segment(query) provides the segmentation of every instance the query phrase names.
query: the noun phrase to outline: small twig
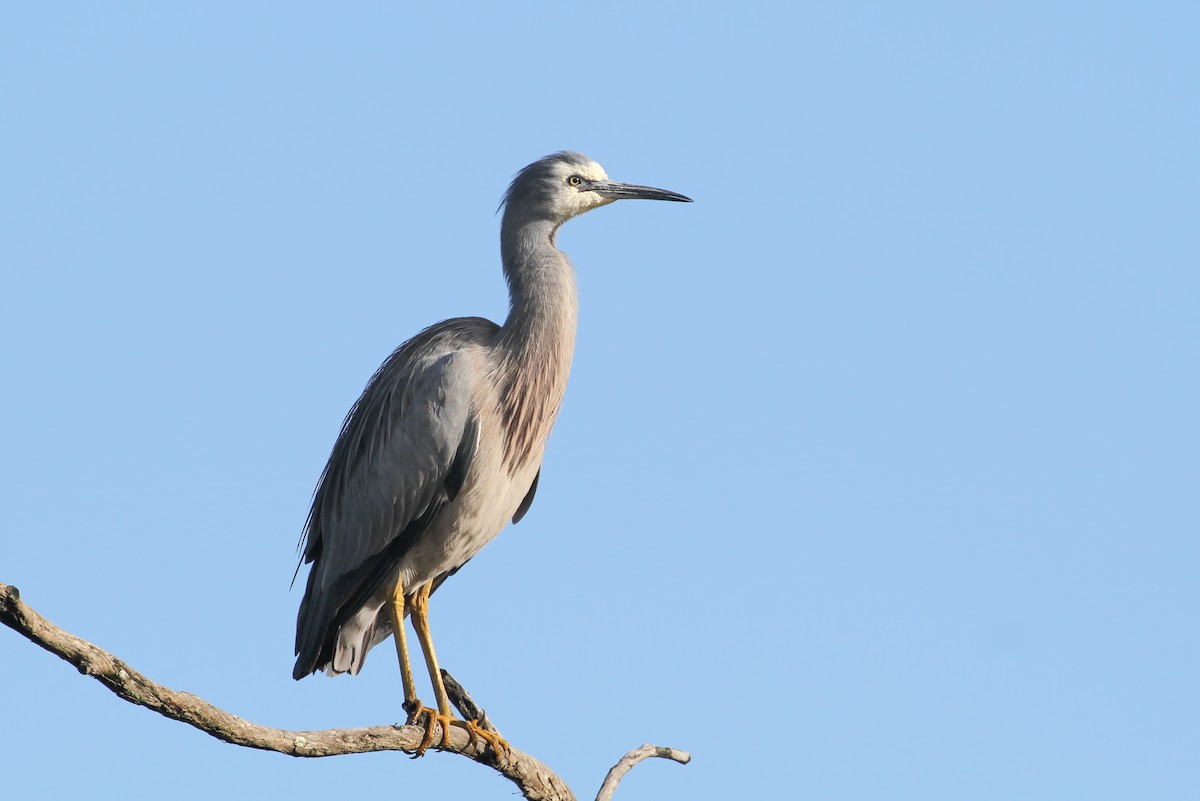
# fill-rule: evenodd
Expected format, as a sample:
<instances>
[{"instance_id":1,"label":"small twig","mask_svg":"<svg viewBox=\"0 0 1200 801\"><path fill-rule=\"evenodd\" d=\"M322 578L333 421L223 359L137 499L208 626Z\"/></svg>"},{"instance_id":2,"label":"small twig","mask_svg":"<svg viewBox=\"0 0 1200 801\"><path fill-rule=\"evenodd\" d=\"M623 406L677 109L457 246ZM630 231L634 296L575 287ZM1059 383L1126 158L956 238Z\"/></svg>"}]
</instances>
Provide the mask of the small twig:
<instances>
[{"instance_id":1,"label":"small twig","mask_svg":"<svg viewBox=\"0 0 1200 801\"><path fill-rule=\"evenodd\" d=\"M603 783L595 801L610 801L616 789L620 782L633 766L649 758L656 757L670 759L681 764L688 764L692 758L689 753L677 749L646 744L629 752L610 769Z\"/></svg>"}]
</instances>

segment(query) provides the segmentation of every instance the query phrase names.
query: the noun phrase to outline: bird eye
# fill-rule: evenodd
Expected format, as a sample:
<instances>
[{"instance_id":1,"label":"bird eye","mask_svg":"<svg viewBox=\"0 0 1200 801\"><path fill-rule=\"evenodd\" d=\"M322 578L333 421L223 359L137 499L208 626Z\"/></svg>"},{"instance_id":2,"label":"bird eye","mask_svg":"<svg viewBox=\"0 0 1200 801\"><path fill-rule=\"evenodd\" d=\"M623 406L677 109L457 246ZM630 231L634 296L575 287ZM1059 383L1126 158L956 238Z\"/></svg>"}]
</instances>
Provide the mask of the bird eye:
<instances>
[{"instance_id":1,"label":"bird eye","mask_svg":"<svg viewBox=\"0 0 1200 801\"><path fill-rule=\"evenodd\" d=\"M582 180L578 175L573 175L568 178L568 182L570 186L576 187L581 186Z\"/></svg>"}]
</instances>

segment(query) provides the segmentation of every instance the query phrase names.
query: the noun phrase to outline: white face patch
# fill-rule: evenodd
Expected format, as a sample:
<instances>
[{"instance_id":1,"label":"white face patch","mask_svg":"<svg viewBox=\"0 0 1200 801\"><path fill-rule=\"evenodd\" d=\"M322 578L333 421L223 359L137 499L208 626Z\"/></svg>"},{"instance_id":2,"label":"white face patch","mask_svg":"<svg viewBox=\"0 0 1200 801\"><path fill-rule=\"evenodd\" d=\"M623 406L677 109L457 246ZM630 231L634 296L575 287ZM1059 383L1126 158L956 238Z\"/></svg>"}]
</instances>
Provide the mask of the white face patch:
<instances>
[{"instance_id":1,"label":"white face patch","mask_svg":"<svg viewBox=\"0 0 1200 801\"><path fill-rule=\"evenodd\" d=\"M576 173L586 180L593 181L607 181L608 177L605 171L599 164L594 161L590 161L587 165L578 169Z\"/></svg>"},{"instance_id":2,"label":"white face patch","mask_svg":"<svg viewBox=\"0 0 1200 801\"><path fill-rule=\"evenodd\" d=\"M570 185L569 180L572 176L578 176L586 182L607 181L608 177L603 168L593 160L582 165L563 163L556 165L556 171L561 193L556 204L556 210L564 220L578 215L595 208L614 202L612 198L605 198L592 191L587 191L584 187L577 188Z\"/></svg>"}]
</instances>

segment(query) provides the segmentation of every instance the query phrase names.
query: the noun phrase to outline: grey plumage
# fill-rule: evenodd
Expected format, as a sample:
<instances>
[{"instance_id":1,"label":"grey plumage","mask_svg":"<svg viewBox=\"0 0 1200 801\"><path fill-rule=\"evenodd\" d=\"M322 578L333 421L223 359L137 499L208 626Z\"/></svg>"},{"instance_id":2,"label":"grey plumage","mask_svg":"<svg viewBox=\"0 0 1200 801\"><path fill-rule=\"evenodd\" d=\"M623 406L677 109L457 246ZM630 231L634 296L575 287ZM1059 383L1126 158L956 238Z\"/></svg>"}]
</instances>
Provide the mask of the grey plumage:
<instances>
[{"instance_id":1,"label":"grey plumage","mask_svg":"<svg viewBox=\"0 0 1200 801\"><path fill-rule=\"evenodd\" d=\"M565 390L574 344L577 307L573 269L554 241L564 220L622 197L688 200L670 191L612 183L597 164L581 154L566 152L544 158L517 173L502 202L501 253L510 295L510 312L503 327L482 318L458 318L435 324L402 345L379 368L348 415L319 482L305 529L303 561L312 564L297 621L295 679L319 670L358 673L369 650L393 632L386 601L398 585L409 598L423 586L435 589L500 532L507 520L519 521L528 510L537 487L543 451Z\"/></svg>"},{"instance_id":2,"label":"grey plumage","mask_svg":"<svg viewBox=\"0 0 1200 801\"><path fill-rule=\"evenodd\" d=\"M332 662L335 632L381 588L402 557L446 503L455 499L467 474L478 436L478 421L469 407L469 381L463 365L454 358L467 346L490 344L500 326L481 317L448 320L430 327L398 348L380 367L349 414L318 485L306 527L305 562L314 562L298 617L296 679ZM351 673L358 670L371 644L363 643L351 663Z\"/></svg>"}]
</instances>

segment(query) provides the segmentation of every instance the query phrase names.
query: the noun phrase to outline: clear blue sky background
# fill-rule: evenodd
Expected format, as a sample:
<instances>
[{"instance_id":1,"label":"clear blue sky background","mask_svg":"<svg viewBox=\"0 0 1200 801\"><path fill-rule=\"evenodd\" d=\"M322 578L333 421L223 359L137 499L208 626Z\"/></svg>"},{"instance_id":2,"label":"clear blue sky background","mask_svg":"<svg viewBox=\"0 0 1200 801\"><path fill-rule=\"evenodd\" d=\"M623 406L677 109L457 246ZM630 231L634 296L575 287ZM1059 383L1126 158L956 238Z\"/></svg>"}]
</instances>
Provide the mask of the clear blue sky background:
<instances>
[{"instance_id":1,"label":"clear blue sky background","mask_svg":"<svg viewBox=\"0 0 1200 801\"><path fill-rule=\"evenodd\" d=\"M692 750L693 764L646 763L627 778L618 799L1195 799L1200 749L1200 561L1199 13L1194 3L774 4L612 3L483 5L154 3L9 5L0 24L0 450L0 576L55 622L115 652L155 679L273 727L318 728L392 723L403 716L391 649L375 653L359 678L291 680L296 544L313 487L345 413L380 360L423 325L454 315L505 316L494 210L510 176L528 161L565 147L590 153L615 177L691 194L695 205L623 203L569 223L558 240L578 268L582 310L574 372L533 509L438 593L432 615L440 655L517 746L543 758L588 798L618 755L646 741ZM396 754L304 761L229 746L125 703L11 632L0 631L0 761L6 798L511 798L511 787L485 768L442 754L413 763Z\"/></svg>"}]
</instances>

